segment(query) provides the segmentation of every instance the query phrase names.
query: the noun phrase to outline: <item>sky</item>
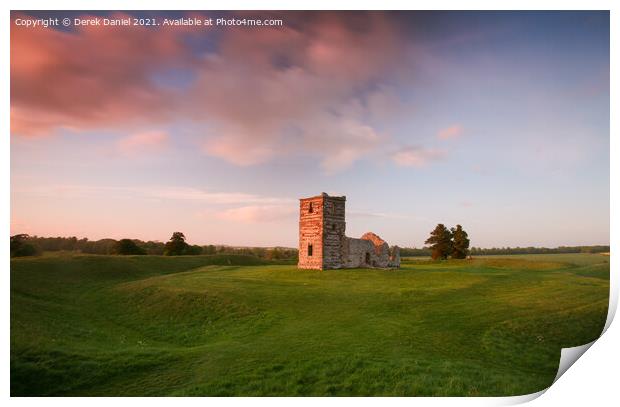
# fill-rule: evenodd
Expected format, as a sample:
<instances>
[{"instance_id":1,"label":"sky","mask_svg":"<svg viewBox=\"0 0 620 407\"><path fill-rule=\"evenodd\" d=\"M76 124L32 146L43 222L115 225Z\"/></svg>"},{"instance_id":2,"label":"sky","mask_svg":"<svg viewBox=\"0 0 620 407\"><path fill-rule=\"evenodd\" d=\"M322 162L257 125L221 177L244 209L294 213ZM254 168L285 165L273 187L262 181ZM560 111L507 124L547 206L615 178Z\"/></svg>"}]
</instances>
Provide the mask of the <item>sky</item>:
<instances>
[{"instance_id":1,"label":"sky","mask_svg":"<svg viewBox=\"0 0 620 407\"><path fill-rule=\"evenodd\" d=\"M11 12L11 234L167 241L175 230L183 232L191 244L297 247L299 198L325 193L347 196L347 236L358 237L369 230L402 247L421 247L436 224L463 225L475 247L542 246L609 244L609 122L609 12L409 12ZM224 18L282 19L281 27L222 26L28 27L15 25L18 18L153 17L159 24L166 18Z\"/></svg>"}]
</instances>

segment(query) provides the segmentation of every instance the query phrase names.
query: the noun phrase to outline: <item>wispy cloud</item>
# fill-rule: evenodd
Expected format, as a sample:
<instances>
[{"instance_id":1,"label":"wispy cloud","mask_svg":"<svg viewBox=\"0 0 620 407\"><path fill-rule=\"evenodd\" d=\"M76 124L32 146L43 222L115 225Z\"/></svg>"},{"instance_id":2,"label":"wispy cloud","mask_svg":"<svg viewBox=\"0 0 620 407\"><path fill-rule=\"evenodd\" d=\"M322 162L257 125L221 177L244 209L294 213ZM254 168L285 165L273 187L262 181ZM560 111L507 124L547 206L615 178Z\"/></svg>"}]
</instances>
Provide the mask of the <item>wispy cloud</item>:
<instances>
[{"instance_id":1,"label":"wispy cloud","mask_svg":"<svg viewBox=\"0 0 620 407\"><path fill-rule=\"evenodd\" d=\"M359 211L355 210L347 211L347 217L356 218L372 218L391 219L414 220L418 220L422 218L408 214L397 213L375 212Z\"/></svg>"},{"instance_id":2,"label":"wispy cloud","mask_svg":"<svg viewBox=\"0 0 620 407\"><path fill-rule=\"evenodd\" d=\"M207 204L220 205L239 205L262 204L296 205L297 199L264 196L239 192L216 192L205 189L186 187L176 187L164 186L144 187L140 186L132 187L106 186L66 185L46 185L25 189L20 189L20 192L36 196L74 198L100 196L126 197L199 202Z\"/></svg>"},{"instance_id":3,"label":"wispy cloud","mask_svg":"<svg viewBox=\"0 0 620 407\"><path fill-rule=\"evenodd\" d=\"M283 221L291 221L296 219L298 207L297 206L289 205L251 205L228 209L217 213L214 215L221 219L237 222L248 223L265 223Z\"/></svg>"},{"instance_id":4,"label":"wispy cloud","mask_svg":"<svg viewBox=\"0 0 620 407\"><path fill-rule=\"evenodd\" d=\"M437 137L442 140L446 140L453 139L460 137L462 135L463 129L461 125L456 124L449 127L443 129L438 132Z\"/></svg>"},{"instance_id":5,"label":"wispy cloud","mask_svg":"<svg viewBox=\"0 0 620 407\"><path fill-rule=\"evenodd\" d=\"M414 167L421 168L426 166L431 162L440 160L446 157L445 151L436 149L427 149L420 147L406 147L390 155L392 160L399 166L406 167Z\"/></svg>"},{"instance_id":6,"label":"wispy cloud","mask_svg":"<svg viewBox=\"0 0 620 407\"><path fill-rule=\"evenodd\" d=\"M169 138L167 133L162 131L150 131L146 132L135 133L125 137L117 141L117 149L123 154L133 155L141 153L161 151L165 147L168 142Z\"/></svg>"},{"instance_id":7,"label":"wispy cloud","mask_svg":"<svg viewBox=\"0 0 620 407\"><path fill-rule=\"evenodd\" d=\"M479 164L473 164L471 168L473 172L474 172L481 175L491 175L491 173L490 169Z\"/></svg>"}]
</instances>

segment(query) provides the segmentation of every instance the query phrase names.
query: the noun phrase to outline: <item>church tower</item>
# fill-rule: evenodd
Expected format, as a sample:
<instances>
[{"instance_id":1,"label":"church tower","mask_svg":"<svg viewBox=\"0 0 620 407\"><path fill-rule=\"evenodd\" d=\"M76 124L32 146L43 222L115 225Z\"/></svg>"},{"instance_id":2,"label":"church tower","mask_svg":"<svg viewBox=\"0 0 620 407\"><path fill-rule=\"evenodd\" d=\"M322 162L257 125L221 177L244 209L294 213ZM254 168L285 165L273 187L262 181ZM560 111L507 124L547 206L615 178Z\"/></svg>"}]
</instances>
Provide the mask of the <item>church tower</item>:
<instances>
[{"instance_id":1,"label":"church tower","mask_svg":"<svg viewBox=\"0 0 620 407\"><path fill-rule=\"evenodd\" d=\"M299 256L298 267L304 269L326 269L341 268L343 264L343 243L345 239L346 224L345 219L345 207L346 197L336 197L322 193L321 195L300 199L299 238Z\"/></svg>"}]
</instances>

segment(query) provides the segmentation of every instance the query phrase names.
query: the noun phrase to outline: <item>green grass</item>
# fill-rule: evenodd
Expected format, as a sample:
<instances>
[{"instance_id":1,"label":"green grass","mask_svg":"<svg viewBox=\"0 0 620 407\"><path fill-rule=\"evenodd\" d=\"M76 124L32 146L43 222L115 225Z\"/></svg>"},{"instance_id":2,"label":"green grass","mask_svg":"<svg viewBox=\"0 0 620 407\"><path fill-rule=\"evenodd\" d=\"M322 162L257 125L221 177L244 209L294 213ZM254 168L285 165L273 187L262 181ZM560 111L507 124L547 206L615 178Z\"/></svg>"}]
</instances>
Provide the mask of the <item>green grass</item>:
<instances>
[{"instance_id":1,"label":"green grass","mask_svg":"<svg viewBox=\"0 0 620 407\"><path fill-rule=\"evenodd\" d=\"M11 395L381 395L518 395L537 391L550 386L556 373L561 349L590 342L599 336L606 318L609 288L609 256L587 254L506 256L434 263L426 259L404 260L401 270L347 270L321 271L297 270L295 266L268 264L246 256L197 256L172 258L153 256L93 256L67 254L11 260Z\"/></svg>"}]
</instances>

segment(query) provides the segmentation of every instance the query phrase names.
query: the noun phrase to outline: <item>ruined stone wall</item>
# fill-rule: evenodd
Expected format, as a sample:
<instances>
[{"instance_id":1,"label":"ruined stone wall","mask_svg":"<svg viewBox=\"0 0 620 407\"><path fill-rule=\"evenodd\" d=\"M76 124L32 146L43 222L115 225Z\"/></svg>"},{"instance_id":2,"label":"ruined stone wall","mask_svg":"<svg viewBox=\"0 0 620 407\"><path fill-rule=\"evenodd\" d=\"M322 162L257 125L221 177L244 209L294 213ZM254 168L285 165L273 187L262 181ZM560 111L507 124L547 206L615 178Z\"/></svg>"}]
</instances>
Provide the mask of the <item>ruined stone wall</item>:
<instances>
[{"instance_id":1,"label":"ruined stone wall","mask_svg":"<svg viewBox=\"0 0 620 407\"><path fill-rule=\"evenodd\" d=\"M346 237L343 242L343 247L344 267L349 268L366 267L371 265L373 256L375 256L374 251L374 246L368 240L358 239ZM370 257L368 264L366 261L366 255L368 252Z\"/></svg>"},{"instance_id":2,"label":"ruined stone wall","mask_svg":"<svg viewBox=\"0 0 620 407\"><path fill-rule=\"evenodd\" d=\"M328 269L343 268L343 261L342 242L345 235L346 228L345 215L345 197L335 197L325 196L323 202L323 268Z\"/></svg>"},{"instance_id":3,"label":"ruined stone wall","mask_svg":"<svg viewBox=\"0 0 620 407\"><path fill-rule=\"evenodd\" d=\"M343 267L349 268L364 267L378 267L382 268L393 267L400 267L400 255L398 246L390 248L388 244L377 235L373 233L368 232L359 239L345 237L343 241L343 255L344 263Z\"/></svg>"},{"instance_id":4,"label":"ruined stone wall","mask_svg":"<svg viewBox=\"0 0 620 407\"><path fill-rule=\"evenodd\" d=\"M377 256L381 256L383 251L389 249L389 247L386 242L377 235L376 234L371 232L368 232L363 235L362 235L361 239L367 240L371 242L373 244L375 252L376 252Z\"/></svg>"},{"instance_id":5,"label":"ruined stone wall","mask_svg":"<svg viewBox=\"0 0 620 407\"><path fill-rule=\"evenodd\" d=\"M300 199L299 238L299 254L298 267L306 269L323 269L323 197L319 196L305 199ZM309 253L310 244L312 247L312 254Z\"/></svg>"},{"instance_id":6,"label":"ruined stone wall","mask_svg":"<svg viewBox=\"0 0 620 407\"><path fill-rule=\"evenodd\" d=\"M396 268L400 268L400 264L401 260L400 255L400 250L398 246L393 246L390 250L390 255L389 262L388 266L391 267Z\"/></svg>"},{"instance_id":7,"label":"ruined stone wall","mask_svg":"<svg viewBox=\"0 0 620 407\"><path fill-rule=\"evenodd\" d=\"M380 245L375 245L371 240L365 239L346 238L345 246L343 251L346 253L345 267L349 267L353 268L358 267L388 267L390 260L389 248L386 242Z\"/></svg>"}]
</instances>

